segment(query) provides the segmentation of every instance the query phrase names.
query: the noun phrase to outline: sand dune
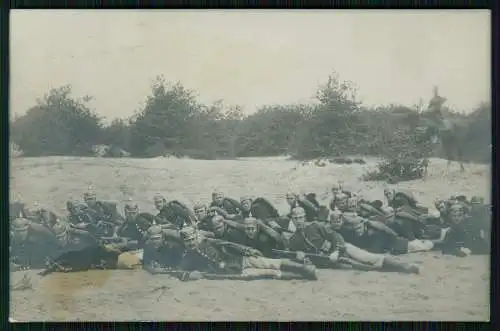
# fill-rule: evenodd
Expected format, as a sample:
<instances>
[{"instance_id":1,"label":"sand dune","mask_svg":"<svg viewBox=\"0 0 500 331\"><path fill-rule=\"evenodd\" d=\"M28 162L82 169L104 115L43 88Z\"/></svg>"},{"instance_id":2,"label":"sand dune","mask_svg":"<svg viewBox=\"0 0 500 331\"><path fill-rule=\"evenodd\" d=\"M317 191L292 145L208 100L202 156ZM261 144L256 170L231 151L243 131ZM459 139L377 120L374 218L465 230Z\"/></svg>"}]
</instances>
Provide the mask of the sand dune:
<instances>
[{"instance_id":1,"label":"sand dune","mask_svg":"<svg viewBox=\"0 0 500 331\"><path fill-rule=\"evenodd\" d=\"M256 281L252 282L222 281L201 281L181 283L166 276L153 276L141 271L92 271L76 274L57 274L38 281L33 291L12 292L11 316L18 320L292 320L489 320L489 256L476 256L464 259L442 256L438 253L410 254L402 258L419 263L424 268L421 275L403 275L388 273L321 270L317 282ZM349 187L370 199L381 198L384 184L379 182L362 182L357 178L376 165L376 160L371 160L365 165L329 165L325 167L299 166L297 162L282 158L209 161L198 161L186 159L106 159L56 157L52 158L20 158L11 160L11 199L21 199L30 205L37 202L58 213L64 212L64 202L70 198L80 198L89 185L93 186L101 199L117 201L121 205L130 193L144 211L153 211L152 200L155 193L160 192L170 199L179 198L192 203L200 201L209 202L212 190L218 188L235 198L245 195L264 196L274 203L280 211L286 211L285 194L288 190L318 193L321 200L327 201L329 189L332 183L342 180ZM400 187L412 190L422 203L430 207L435 198L459 194L489 196L491 180L489 166L468 164L466 173L459 173L457 164L447 173L445 160L432 159L428 179L400 183ZM152 289L161 285L169 287L164 293L151 293ZM21 277L23 273L12 273L13 281Z\"/></svg>"}]
</instances>

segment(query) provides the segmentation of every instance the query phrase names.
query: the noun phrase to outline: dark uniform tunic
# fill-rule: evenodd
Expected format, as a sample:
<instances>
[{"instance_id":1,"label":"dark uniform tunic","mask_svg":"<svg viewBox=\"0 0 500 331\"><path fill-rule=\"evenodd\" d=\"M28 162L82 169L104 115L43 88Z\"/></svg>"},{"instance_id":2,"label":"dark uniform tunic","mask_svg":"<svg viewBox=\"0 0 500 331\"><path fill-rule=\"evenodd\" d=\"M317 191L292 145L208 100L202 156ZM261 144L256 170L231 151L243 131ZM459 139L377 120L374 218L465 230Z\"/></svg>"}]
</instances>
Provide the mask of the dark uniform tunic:
<instances>
[{"instance_id":1,"label":"dark uniform tunic","mask_svg":"<svg viewBox=\"0 0 500 331\"><path fill-rule=\"evenodd\" d=\"M183 270L190 271L195 270L203 272L210 272L224 274L241 274L243 267L243 258L245 251L248 247L231 243L221 240L207 239L203 239L196 249L192 250L187 250L185 255L181 264Z\"/></svg>"},{"instance_id":2,"label":"dark uniform tunic","mask_svg":"<svg viewBox=\"0 0 500 331\"><path fill-rule=\"evenodd\" d=\"M408 239L398 236L396 236L387 232L376 229L370 229L368 225L363 235L356 234L355 230L342 227L338 232L344 237L345 241L350 243L369 252L378 254L389 253L395 255L408 253Z\"/></svg>"},{"instance_id":3,"label":"dark uniform tunic","mask_svg":"<svg viewBox=\"0 0 500 331\"><path fill-rule=\"evenodd\" d=\"M303 230L295 232L289 239L285 241L285 246L291 251L301 251L306 253L319 254L328 256L335 251L338 245L342 246L345 242L343 237L329 226L330 225L314 222L306 225ZM318 267L327 267L331 266L331 262L327 259L318 259L312 258L311 261Z\"/></svg>"},{"instance_id":4,"label":"dark uniform tunic","mask_svg":"<svg viewBox=\"0 0 500 331\"><path fill-rule=\"evenodd\" d=\"M474 224L476 220L468 217L462 224L457 225L455 224L450 227L441 246L443 254L461 256L460 248L467 248L471 250L472 254L488 254L490 250L490 244L488 236L481 237L479 230Z\"/></svg>"},{"instance_id":5,"label":"dark uniform tunic","mask_svg":"<svg viewBox=\"0 0 500 331\"><path fill-rule=\"evenodd\" d=\"M116 210L116 205L100 201L97 201L94 207L88 206L95 223L101 221L117 224L121 224L123 220L118 214Z\"/></svg>"},{"instance_id":6,"label":"dark uniform tunic","mask_svg":"<svg viewBox=\"0 0 500 331\"><path fill-rule=\"evenodd\" d=\"M168 268L173 268L178 267L181 262L183 258L184 252L184 246L180 243L169 242L157 249L151 245L145 245L143 255L143 266L150 266L156 263L161 267Z\"/></svg>"},{"instance_id":7,"label":"dark uniform tunic","mask_svg":"<svg viewBox=\"0 0 500 331\"><path fill-rule=\"evenodd\" d=\"M239 244L243 244L246 242L247 238L245 234L242 230L237 229L226 225L226 228L224 232L220 237L216 234L214 233L217 238L222 240Z\"/></svg>"},{"instance_id":8,"label":"dark uniform tunic","mask_svg":"<svg viewBox=\"0 0 500 331\"><path fill-rule=\"evenodd\" d=\"M144 236L144 232L152 225L154 217L153 215L146 213L139 213L132 222L125 222L120 228L117 232L117 235L121 237L131 238L132 240L136 240L141 243L142 243Z\"/></svg>"},{"instance_id":9,"label":"dark uniform tunic","mask_svg":"<svg viewBox=\"0 0 500 331\"><path fill-rule=\"evenodd\" d=\"M87 231L79 229L69 228L67 234L68 238L66 246L67 245L83 245L87 246L94 245L98 245L97 239L93 236Z\"/></svg>"},{"instance_id":10,"label":"dark uniform tunic","mask_svg":"<svg viewBox=\"0 0 500 331\"><path fill-rule=\"evenodd\" d=\"M38 224L31 224L28 229L26 240L20 242L15 240L15 237L11 242L11 257L14 263L21 266L29 267L35 269L41 269L46 267L46 258L53 256L60 248L60 245L55 236L52 232L43 226Z\"/></svg>"},{"instance_id":11,"label":"dark uniform tunic","mask_svg":"<svg viewBox=\"0 0 500 331\"><path fill-rule=\"evenodd\" d=\"M246 237L242 244L253 248L260 251L264 256L269 257L275 257L275 254L273 253L273 249L284 250L284 244L282 240L278 241L274 238L260 229L256 238L252 239L247 236Z\"/></svg>"}]
</instances>

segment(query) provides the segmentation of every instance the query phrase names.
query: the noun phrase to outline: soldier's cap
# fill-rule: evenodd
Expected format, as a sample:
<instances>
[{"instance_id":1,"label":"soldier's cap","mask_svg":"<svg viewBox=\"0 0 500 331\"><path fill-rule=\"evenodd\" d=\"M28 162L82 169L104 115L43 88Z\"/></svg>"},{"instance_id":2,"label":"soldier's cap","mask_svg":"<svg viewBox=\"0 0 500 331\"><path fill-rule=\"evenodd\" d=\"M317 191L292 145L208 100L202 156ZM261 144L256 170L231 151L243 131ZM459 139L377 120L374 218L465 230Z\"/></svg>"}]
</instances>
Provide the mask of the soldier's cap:
<instances>
[{"instance_id":1,"label":"soldier's cap","mask_svg":"<svg viewBox=\"0 0 500 331\"><path fill-rule=\"evenodd\" d=\"M220 215L214 215L216 216L212 217L211 222L213 223L217 223L224 220L224 217Z\"/></svg>"},{"instance_id":2,"label":"soldier's cap","mask_svg":"<svg viewBox=\"0 0 500 331\"><path fill-rule=\"evenodd\" d=\"M393 193L394 191L395 190L388 187L385 187L384 190L384 195L387 195L389 193Z\"/></svg>"},{"instance_id":3,"label":"soldier's cap","mask_svg":"<svg viewBox=\"0 0 500 331\"><path fill-rule=\"evenodd\" d=\"M437 207L443 205L443 204L446 205L446 201L442 199L437 199L434 201L434 205Z\"/></svg>"},{"instance_id":4,"label":"soldier's cap","mask_svg":"<svg viewBox=\"0 0 500 331\"><path fill-rule=\"evenodd\" d=\"M258 222L258 220L256 218L252 217L248 217L244 219L244 224L253 225L257 224Z\"/></svg>"},{"instance_id":5,"label":"soldier's cap","mask_svg":"<svg viewBox=\"0 0 500 331\"><path fill-rule=\"evenodd\" d=\"M154 202L160 202L165 201L165 200L164 196L158 193L154 196L154 199L153 197Z\"/></svg>"},{"instance_id":6,"label":"soldier's cap","mask_svg":"<svg viewBox=\"0 0 500 331\"><path fill-rule=\"evenodd\" d=\"M207 207L206 204L199 202L198 202L194 204L193 209L195 211L203 209L204 211Z\"/></svg>"},{"instance_id":7,"label":"soldier's cap","mask_svg":"<svg viewBox=\"0 0 500 331\"><path fill-rule=\"evenodd\" d=\"M334 183L331 188L333 192L334 189L339 190L343 187L342 186L340 183Z\"/></svg>"},{"instance_id":8,"label":"soldier's cap","mask_svg":"<svg viewBox=\"0 0 500 331\"><path fill-rule=\"evenodd\" d=\"M125 212L138 212L139 210L139 208L137 204L135 204L127 203L124 208Z\"/></svg>"},{"instance_id":9,"label":"soldier's cap","mask_svg":"<svg viewBox=\"0 0 500 331\"><path fill-rule=\"evenodd\" d=\"M96 196L95 192L85 192L83 196L85 200L90 199L95 199L96 197Z\"/></svg>"},{"instance_id":10,"label":"soldier's cap","mask_svg":"<svg viewBox=\"0 0 500 331\"><path fill-rule=\"evenodd\" d=\"M252 198L249 196L242 196L240 199L240 203L242 203L246 201L252 202Z\"/></svg>"},{"instance_id":11,"label":"soldier's cap","mask_svg":"<svg viewBox=\"0 0 500 331\"><path fill-rule=\"evenodd\" d=\"M161 226L157 225L150 226L146 233L146 237L149 239L159 239L163 237L163 229Z\"/></svg>"},{"instance_id":12,"label":"soldier's cap","mask_svg":"<svg viewBox=\"0 0 500 331\"><path fill-rule=\"evenodd\" d=\"M181 229L180 234L181 238L185 240L189 240L195 238L197 235L197 231L195 227L190 226L186 226Z\"/></svg>"},{"instance_id":13,"label":"soldier's cap","mask_svg":"<svg viewBox=\"0 0 500 331\"><path fill-rule=\"evenodd\" d=\"M221 190L217 189L213 191L212 194L213 197L218 196L224 196L224 194Z\"/></svg>"},{"instance_id":14,"label":"soldier's cap","mask_svg":"<svg viewBox=\"0 0 500 331\"><path fill-rule=\"evenodd\" d=\"M30 221L28 219L22 218L17 218L13 220L11 224L14 231L27 231L30 225Z\"/></svg>"},{"instance_id":15,"label":"soldier's cap","mask_svg":"<svg viewBox=\"0 0 500 331\"><path fill-rule=\"evenodd\" d=\"M306 215L305 210L301 207L297 207L292 209L291 214L292 217L302 217Z\"/></svg>"},{"instance_id":16,"label":"soldier's cap","mask_svg":"<svg viewBox=\"0 0 500 331\"><path fill-rule=\"evenodd\" d=\"M286 193L286 197L287 199L290 198L296 198L297 196L297 194L293 192L290 191Z\"/></svg>"},{"instance_id":17,"label":"soldier's cap","mask_svg":"<svg viewBox=\"0 0 500 331\"><path fill-rule=\"evenodd\" d=\"M349 198L348 195L342 192L338 194L335 199L336 201L347 200Z\"/></svg>"}]
</instances>

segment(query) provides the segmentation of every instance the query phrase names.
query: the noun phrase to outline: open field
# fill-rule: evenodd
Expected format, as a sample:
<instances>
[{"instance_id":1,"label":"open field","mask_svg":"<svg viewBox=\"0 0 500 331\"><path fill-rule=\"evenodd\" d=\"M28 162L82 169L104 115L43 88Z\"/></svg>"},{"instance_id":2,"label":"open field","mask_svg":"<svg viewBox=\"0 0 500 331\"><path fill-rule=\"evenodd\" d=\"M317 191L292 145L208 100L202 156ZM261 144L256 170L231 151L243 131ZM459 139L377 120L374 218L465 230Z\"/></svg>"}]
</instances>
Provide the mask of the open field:
<instances>
[{"instance_id":1,"label":"open field","mask_svg":"<svg viewBox=\"0 0 500 331\"><path fill-rule=\"evenodd\" d=\"M442 256L436 252L404 256L403 259L421 264L423 272L419 275L403 275L390 273L320 270L317 282L264 280L250 282L201 280L196 282L182 283L167 276L153 276L141 271L92 271L75 274L57 274L38 280L33 270L34 290L12 292L11 316L18 321L39 320L427 320L489 320L489 256L475 256L464 259ZM364 165L297 166L298 162L288 161L283 158L210 161L199 161L184 159L156 159L20 158L11 160L11 199L20 199L31 205L38 203L58 213L63 213L66 199L81 197L90 184L94 187L100 199L122 202L127 196L121 192L128 190L144 211L153 211L152 199L155 193L161 192L169 199L181 199L188 202L210 201L212 189L218 188L235 198L245 195L266 196L281 212L286 210L285 193L289 190L317 193L320 199L325 199L332 183L341 180L349 187L370 199L382 198L383 183L358 181L359 176L375 166L373 159ZM398 184L403 188L411 190L422 204L430 206L436 197L447 197L457 194L490 196L490 167L482 165L466 165L466 173L459 173L456 163L447 174L444 160L432 159L428 179ZM151 292L155 287L167 286L164 292ZM22 272L12 274L13 282L21 278Z\"/></svg>"}]
</instances>

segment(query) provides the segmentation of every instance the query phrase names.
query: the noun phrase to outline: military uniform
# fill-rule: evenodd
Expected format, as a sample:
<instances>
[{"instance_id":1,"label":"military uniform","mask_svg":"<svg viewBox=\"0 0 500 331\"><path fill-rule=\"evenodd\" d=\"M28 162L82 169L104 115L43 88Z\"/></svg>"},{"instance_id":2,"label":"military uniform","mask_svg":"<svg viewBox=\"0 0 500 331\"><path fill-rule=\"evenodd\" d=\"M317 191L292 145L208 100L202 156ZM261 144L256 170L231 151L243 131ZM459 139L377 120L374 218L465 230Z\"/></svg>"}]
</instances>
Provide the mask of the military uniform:
<instances>
[{"instance_id":1,"label":"military uniform","mask_svg":"<svg viewBox=\"0 0 500 331\"><path fill-rule=\"evenodd\" d=\"M146 242L144 246L144 250L142 263L144 268L167 267L171 268L176 267L181 263L184 253L184 247L181 239L178 235L176 230L166 230L159 226L153 226L148 229L146 236Z\"/></svg>"},{"instance_id":2,"label":"military uniform","mask_svg":"<svg viewBox=\"0 0 500 331\"><path fill-rule=\"evenodd\" d=\"M268 226L264 224L260 224L255 218L248 218L244 221L246 226L250 225L255 227L256 232L255 237L251 238L247 235L245 236L245 240L241 241L243 245L251 247L263 253L263 255L267 257L272 257L276 255L272 252L275 248L280 250L284 249L284 245L282 236L274 230L267 228L267 231L264 227ZM276 235L272 236L273 231ZM271 231L271 234L268 232Z\"/></svg>"},{"instance_id":3,"label":"military uniform","mask_svg":"<svg viewBox=\"0 0 500 331\"><path fill-rule=\"evenodd\" d=\"M317 220L319 215L319 207L315 206L315 204L307 199L300 199L302 200L297 200L292 204L291 209L292 210L295 208L300 207L304 209L306 216L306 220L309 222L313 222Z\"/></svg>"},{"instance_id":4,"label":"military uniform","mask_svg":"<svg viewBox=\"0 0 500 331\"><path fill-rule=\"evenodd\" d=\"M140 213L131 220L126 220L123 224L117 231L117 235L121 237L131 238L132 240L136 240L142 243L146 232L150 227L153 223L154 219L154 216L148 213Z\"/></svg>"},{"instance_id":5,"label":"military uniform","mask_svg":"<svg viewBox=\"0 0 500 331\"><path fill-rule=\"evenodd\" d=\"M17 219L13 221L13 232L16 233L22 232L25 234L25 238L18 238L16 234L12 237L11 244L11 260L17 265L35 269L45 268L47 258L51 256L57 252L61 246L52 232L44 226L29 221L25 219Z\"/></svg>"},{"instance_id":6,"label":"military uniform","mask_svg":"<svg viewBox=\"0 0 500 331\"><path fill-rule=\"evenodd\" d=\"M195 246L187 250L181 265L183 270L194 270L214 273L219 274L226 274L256 276L254 275L281 277L281 270L286 271L295 272L307 278L316 279L315 269L304 266L285 259L273 259L262 257L260 253L249 247L215 239L201 238ZM185 238L192 235L184 232L183 237Z\"/></svg>"}]
</instances>

